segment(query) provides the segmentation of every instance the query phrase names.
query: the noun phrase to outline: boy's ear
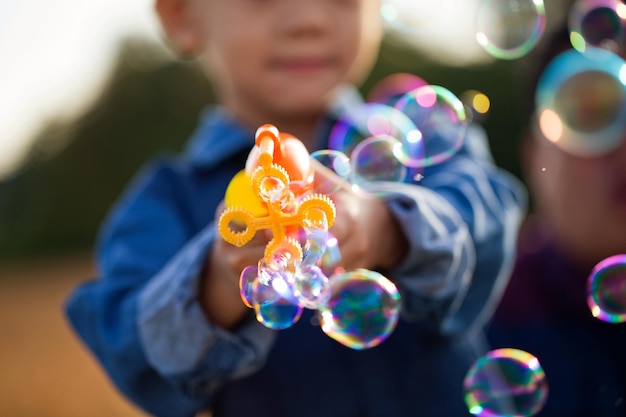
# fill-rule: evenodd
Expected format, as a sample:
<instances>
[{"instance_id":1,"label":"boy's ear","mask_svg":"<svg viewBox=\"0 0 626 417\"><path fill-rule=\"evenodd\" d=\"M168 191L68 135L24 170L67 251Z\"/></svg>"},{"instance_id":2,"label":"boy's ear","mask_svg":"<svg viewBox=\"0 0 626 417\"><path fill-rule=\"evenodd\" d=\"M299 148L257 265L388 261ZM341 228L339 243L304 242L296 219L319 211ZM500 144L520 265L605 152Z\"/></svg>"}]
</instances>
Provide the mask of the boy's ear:
<instances>
[{"instance_id":1,"label":"boy's ear","mask_svg":"<svg viewBox=\"0 0 626 417\"><path fill-rule=\"evenodd\" d=\"M194 0L156 0L155 7L157 13L162 27L169 42L178 54L186 57L192 56L201 51L205 40L203 30L197 15L192 8Z\"/></svg>"}]
</instances>

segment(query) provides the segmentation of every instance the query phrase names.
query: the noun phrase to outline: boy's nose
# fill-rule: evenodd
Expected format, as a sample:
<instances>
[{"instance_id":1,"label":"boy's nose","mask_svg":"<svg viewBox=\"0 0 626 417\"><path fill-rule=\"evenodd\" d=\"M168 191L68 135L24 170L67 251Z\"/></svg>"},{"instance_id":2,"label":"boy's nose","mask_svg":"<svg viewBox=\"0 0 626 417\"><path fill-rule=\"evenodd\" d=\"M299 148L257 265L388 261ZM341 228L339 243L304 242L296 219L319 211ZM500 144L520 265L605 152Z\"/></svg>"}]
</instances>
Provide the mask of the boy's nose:
<instances>
[{"instance_id":1,"label":"boy's nose","mask_svg":"<svg viewBox=\"0 0 626 417\"><path fill-rule=\"evenodd\" d=\"M332 18L328 8L323 1L317 0L291 0L286 2L279 24L281 28L285 32L292 36L302 36L315 35L321 33L331 24Z\"/></svg>"}]
</instances>

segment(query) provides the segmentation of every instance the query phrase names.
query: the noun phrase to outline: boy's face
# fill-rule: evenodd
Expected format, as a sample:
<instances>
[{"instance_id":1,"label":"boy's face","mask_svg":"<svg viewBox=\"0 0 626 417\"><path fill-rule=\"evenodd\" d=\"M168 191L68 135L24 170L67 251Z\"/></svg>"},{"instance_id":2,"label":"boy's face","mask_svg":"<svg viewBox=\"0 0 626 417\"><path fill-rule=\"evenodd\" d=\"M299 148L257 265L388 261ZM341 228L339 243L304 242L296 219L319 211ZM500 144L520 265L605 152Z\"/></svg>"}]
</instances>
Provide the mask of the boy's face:
<instances>
[{"instance_id":1,"label":"boy's face","mask_svg":"<svg viewBox=\"0 0 626 417\"><path fill-rule=\"evenodd\" d=\"M583 263L595 263L608 256L626 252L626 132L621 145L607 154L594 157L579 157L571 155L542 139L530 144L530 164L527 164L529 185L534 193L539 210L546 214L548 222L556 232L559 239L569 250L574 251Z\"/></svg>"},{"instance_id":2,"label":"boy's face","mask_svg":"<svg viewBox=\"0 0 626 417\"><path fill-rule=\"evenodd\" d=\"M269 114L287 115L319 111L325 104L336 86L345 81L362 82L369 72L376 59L382 34L382 24L379 13L379 0L183 0L188 3L192 15L197 17L194 25L202 58L226 105L238 111L252 112L261 110Z\"/></svg>"}]
</instances>

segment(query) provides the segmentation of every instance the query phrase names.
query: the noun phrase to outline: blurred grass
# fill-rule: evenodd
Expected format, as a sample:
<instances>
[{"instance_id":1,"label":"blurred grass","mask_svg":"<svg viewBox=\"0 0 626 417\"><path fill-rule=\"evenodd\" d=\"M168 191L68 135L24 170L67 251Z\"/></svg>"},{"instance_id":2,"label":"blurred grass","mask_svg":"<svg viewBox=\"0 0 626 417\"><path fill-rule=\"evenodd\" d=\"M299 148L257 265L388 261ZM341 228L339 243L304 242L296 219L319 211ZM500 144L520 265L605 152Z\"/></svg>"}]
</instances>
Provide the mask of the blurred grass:
<instances>
[{"instance_id":1,"label":"blurred grass","mask_svg":"<svg viewBox=\"0 0 626 417\"><path fill-rule=\"evenodd\" d=\"M0 416L7 417L138 417L147 416L132 405L113 387L98 364L69 328L63 313L63 305L72 288L78 283L91 277L93 273L90 255L67 255L62 257L32 260L0 265L0 388Z\"/></svg>"}]
</instances>

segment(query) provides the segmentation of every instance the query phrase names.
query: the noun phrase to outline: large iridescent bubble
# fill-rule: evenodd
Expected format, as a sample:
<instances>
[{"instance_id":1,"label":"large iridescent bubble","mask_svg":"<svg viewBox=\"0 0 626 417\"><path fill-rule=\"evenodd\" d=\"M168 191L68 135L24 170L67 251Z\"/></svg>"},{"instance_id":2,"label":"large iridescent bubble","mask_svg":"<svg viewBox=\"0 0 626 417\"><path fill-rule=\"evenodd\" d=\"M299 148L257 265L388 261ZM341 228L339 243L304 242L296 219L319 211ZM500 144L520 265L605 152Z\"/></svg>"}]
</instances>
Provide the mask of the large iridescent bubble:
<instances>
[{"instance_id":1,"label":"large iridescent bubble","mask_svg":"<svg viewBox=\"0 0 626 417\"><path fill-rule=\"evenodd\" d=\"M467 373L464 381L465 401L470 413L482 417L525 417L534 415L542 409L547 398L548 386L544 372L537 358L531 354L522 350L510 348L503 348L491 351L476 361Z\"/></svg>"},{"instance_id":2,"label":"large iridescent bubble","mask_svg":"<svg viewBox=\"0 0 626 417\"><path fill-rule=\"evenodd\" d=\"M399 316L400 304L400 296L394 284L382 275L374 271L363 269L359 269L330 276L331 296L327 303L319 308L321 327L324 333L346 346L358 350L370 348L376 346L385 340L395 328Z\"/></svg>"},{"instance_id":3,"label":"large iridescent bubble","mask_svg":"<svg viewBox=\"0 0 626 417\"><path fill-rule=\"evenodd\" d=\"M544 31L546 21L544 4L542 0L483 0L478 12L477 17L476 41L492 56L499 59L516 59L526 54L536 45Z\"/></svg>"},{"instance_id":4,"label":"large iridescent bubble","mask_svg":"<svg viewBox=\"0 0 626 417\"><path fill-rule=\"evenodd\" d=\"M581 156L592 156L608 152L620 144L626 128L626 61L611 52L596 47L588 47L584 53L572 49L561 54L554 59L542 74L537 87L536 100L538 128L544 137L559 147L573 154Z\"/></svg>"},{"instance_id":5,"label":"large iridescent bubble","mask_svg":"<svg viewBox=\"0 0 626 417\"><path fill-rule=\"evenodd\" d=\"M397 110L407 115L417 128L405 137L402 141L402 152L399 153L402 163L409 167L425 167L444 162L457 152L463 144L467 128L468 122L463 103L449 90L442 86L428 85L411 91L400 98L394 106Z\"/></svg>"},{"instance_id":6,"label":"large iridescent bubble","mask_svg":"<svg viewBox=\"0 0 626 417\"><path fill-rule=\"evenodd\" d=\"M582 52L589 46L594 46L602 48L618 53L623 49L623 44L625 40L626 12L626 6L621 0L577 0L570 9L568 21L568 26L570 33L570 39L573 47Z\"/></svg>"},{"instance_id":7,"label":"large iridescent bubble","mask_svg":"<svg viewBox=\"0 0 626 417\"><path fill-rule=\"evenodd\" d=\"M626 254L619 254L605 259L596 265L589 276L588 285L588 304L593 316L603 321L613 323L621 323L626 322Z\"/></svg>"}]
</instances>

